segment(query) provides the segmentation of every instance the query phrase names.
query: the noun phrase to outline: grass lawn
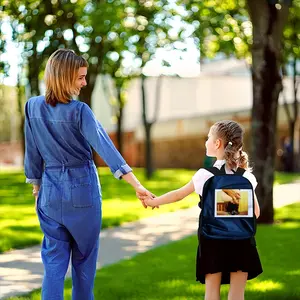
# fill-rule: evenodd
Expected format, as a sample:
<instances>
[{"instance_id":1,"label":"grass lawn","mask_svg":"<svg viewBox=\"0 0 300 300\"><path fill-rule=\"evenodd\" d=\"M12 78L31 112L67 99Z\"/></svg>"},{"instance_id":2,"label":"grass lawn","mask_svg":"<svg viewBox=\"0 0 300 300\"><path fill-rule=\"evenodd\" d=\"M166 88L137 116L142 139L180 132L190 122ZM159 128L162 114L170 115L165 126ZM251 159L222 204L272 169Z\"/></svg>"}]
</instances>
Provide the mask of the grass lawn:
<instances>
[{"instance_id":1,"label":"grass lawn","mask_svg":"<svg viewBox=\"0 0 300 300\"><path fill-rule=\"evenodd\" d=\"M204 299L204 286L195 281L195 256L197 244L197 237L190 237L183 240L163 246L139 255L131 259L103 268L97 272L95 287L95 299L116 300L196 300ZM246 290L246 299L251 300L300 300L300 262L299 258L300 248L299 238L300 234L300 202L280 209L276 211L276 225L258 225L257 243L264 271L259 277L248 282ZM8 298L12 300L35 300L40 299L40 292L36 291L28 296ZM71 299L71 279L66 280L65 299ZM223 300L227 299L228 285L224 285L221 290Z\"/></svg>"},{"instance_id":2,"label":"grass lawn","mask_svg":"<svg viewBox=\"0 0 300 300\"><path fill-rule=\"evenodd\" d=\"M25 179L24 174L20 171L0 171L0 253L15 248L21 248L40 243L42 239L42 235L34 208L34 200L31 194L32 186L24 183ZM163 206L158 209L144 209L138 199L136 198L134 189L124 181L119 181L115 179L108 168L99 168L98 170L102 187L103 205L103 215L102 228L117 226L124 222L133 221L146 217L195 205L199 199L196 194L190 196L187 200L167 206ZM190 180L195 172L191 170L178 170L172 169L156 171L154 178L149 181L145 180L143 169L135 169L134 172L139 179L149 190L158 195L173 189L179 188Z\"/></svg>"},{"instance_id":3,"label":"grass lawn","mask_svg":"<svg viewBox=\"0 0 300 300\"><path fill-rule=\"evenodd\" d=\"M0 171L0 253L15 248L21 248L40 243L42 235L34 209L34 201L31 192L31 185L25 183L24 175L22 171ZM117 226L125 222L138 220L138 219L169 211L190 207L196 204L199 200L196 194L191 195L186 200L170 205L166 205L152 211L150 208L144 209L135 196L134 190L124 181L118 181L113 177L108 168L98 168L102 187L103 201L103 217L102 228ZM148 181L144 178L144 169L135 169L134 172L139 179L149 190L158 195L173 189L179 188L190 180L195 172L194 170L172 169L158 170L155 174L152 180ZM300 174L292 174L276 173L275 184L290 182L296 179L300 179Z\"/></svg>"},{"instance_id":4,"label":"grass lawn","mask_svg":"<svg viewBox=\"0 0 300 300\"><path fill-rule=\"evenodd\" d=\"M275 172L275 178L274 183L275 185L280 184L284 184L293 182L297 181L298 183L300 180L300 173L291 173Z\"/></svg>"}]
</instances>

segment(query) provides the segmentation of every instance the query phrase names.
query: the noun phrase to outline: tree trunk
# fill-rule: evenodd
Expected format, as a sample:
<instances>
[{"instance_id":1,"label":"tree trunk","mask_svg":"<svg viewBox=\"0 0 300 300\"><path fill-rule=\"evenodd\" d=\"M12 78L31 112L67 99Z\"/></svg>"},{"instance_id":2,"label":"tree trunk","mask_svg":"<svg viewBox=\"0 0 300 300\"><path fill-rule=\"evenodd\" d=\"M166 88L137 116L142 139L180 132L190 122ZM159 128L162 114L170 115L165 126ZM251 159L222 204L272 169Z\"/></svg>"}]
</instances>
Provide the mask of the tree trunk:
<instances>
[{"instance_id":1,"label":"tree trunk","mask_svg":"<svg viewBox=\"0 0 300 300\"><path fill-rule=\"evenodd\" d=\"M20 83L20 73L18 76L17 88L18 94L17 93L18 106L18 110L20 117L20 126L19 128L21 145L22 153L22 161L24 161L25 147L25 143L24 124L25 120L24 113L24 104L23 102L24 92L23 88Z\"/></svg>"},{"instance_id":2,"label":"tree trunk","mask_svg":"<svg viewBox=\"0 0 300 300\"><path fill-rule=\"evenodd\" d=\"M295 129L295 134L297 143L295 144L296 152L295 159L296 157L296 171L299 172L300 172L300 118L298 118L296 122Z\"/></svg>"},{"instance_id":3,"label":"tree trunk","mask_svg":"<svg viewBox=\"0 0 300 300\"><path fill-rule=\"evenodd\" d=\"M256 191L261 209L261 215L258 220L262 223L272 223L274 219L273 198L273 187L275 163L276 137L278 99L282 86L282 80L280 74L280 59L281 39L284 25L286 21L288 13L288 7L282 3L280 11L272 4L265 0L252 0L248 2L249 11L253 26L253 44L252 51L253 67L252 71L253 91L252 126L252 144L251 155L254 165L254 170L258 183Z\"/></svg>"},{"instance_id":4,"label":"tree trunk","mask_svg":"<svg viewBox=\"0 0 300 300\"><path fill-rule=\"evenodd\" d=\"M295 122L294 120L289 122L289 126L290 142L291 151L289 160L290 168L289 167L290 172L294 172L296 170L295 163L295 130L296 120Z\"/></svg>"},{"instance_id":5,"label":"tree trunk","mask_svg":"<svg viewBox=\"0 0 300 300\"><path fill-rule=\"evenodd\" d=\"M122 133L123 115L123 108L124 106L122 100L122 89L121 87L117 87L118 106L117 119L117 137L118 149L122 156L123 152L123 138Z\"/></svg>"},{"instance_id":6,"label":"tree trunk","mask_svg":"<svg viewBox=\"0 0 300 300\"><path fill-rule=\"evenodd\" d=\"M82 89L80 93L79 99L83 102L87 104L87 105L91 107L91 102L92 94L95 84L97 76L97 74L89 74L89 71L87 74L87 81L88 85L83 88Z\"/></svg>"},{"instance_id":7,"label":"tree trunk","mask_svg":"<svg viewBox=\"0 0 300 300\"><path fill-rule=\"evenodd\" d=\"M147 123L145 126L145 151L146 159L146 175L147 179L150 179L152 176L154 171L153 166L152 160L152 156L151 137L151 131L152 123Z\"/></svg>"},{"instance_id":8,"label":"tree trunk","mask_svg":"<svg viewBox=\"0 0 300 300\"><path fill-rule=\"evenodd\" d=\"M296 144L295 137L296 137L295 132L297 124L298 114L298 110L297 89L298 89L297 82L296 57L295 59L294 57L293 64L293 102L290 106L284 96L284 106L286 113L288 121L289 129L289 142L290 150L286 155L285 160L286 158L286 166L285 171L290 172L296 172L298 168L298 162L297 164L298 154L298 148ZM291 105L291 110L290 108Z\"/></svg>"},{"instance_id":9,"label":"tree trunk","mask_svg":"<svg viewBox=\"0 0 300 300\"><path fill-rule=\"evenodd\" d=\"M293 121L292 128L290 128L291 132L291 143L292 151L293 155L292 160L293 171L295 172L298 171L298 166L299 162L297 162L297 159L299 159L299 152L300 154L299 148L294 144L296 143L295 138L295 130L297 130L296 125L297 127L297 121L299 117L299 104L297 96L298 92L298 86L299 84L297 80L297 59L298 58L294 57L293 62L293 107L294 117Z\"/></svg>"},{"instance_id":10,"label":"tree trunk","mask_svg":"<svg viewBox=\"0 0 300 300\"><path fill-rule=\"evenodd\" d=\"M37 54L33 55L28 58L28 80L30 87L30 96L36 96L40 95L39 82L40 64L41 64L40 60L37 56Z\"/></svg>"},{"instance_id":11,"label":"tree trunk","mask_svg":"<svg viewBox=\"0 0 300 300\"><path fill-rule=\"evenodd\" d=\"M143 107L142 117L144 126L145 134L145 160L146 174L147 180L151 178L153 174L152 154L151 141L151 131L152 123L147 121L147 109L146 102L145 81L145 77L142 73L141 78L141 82L142 102L142 109Z\"/></svg>"},{"instance_id":12,"label":"tree trunk","mask_svg":"<svg viewBox=\"0 0 300 300\"><path fill-rule=\"evenodd\" d=\"M98 63L89 65L88 72L86 78L87 82L87 86L86 87L82 89L80 94L79 99L87 104L91 107L91 100L92 94L97 78L97 76L101 73L103 65L103 60L105 55L104 50L103 38L101 42L101 43L97 44L94 39L89 47L93 48L96 52L97 50L98 58Z\"/></svg>"}]
</instances>

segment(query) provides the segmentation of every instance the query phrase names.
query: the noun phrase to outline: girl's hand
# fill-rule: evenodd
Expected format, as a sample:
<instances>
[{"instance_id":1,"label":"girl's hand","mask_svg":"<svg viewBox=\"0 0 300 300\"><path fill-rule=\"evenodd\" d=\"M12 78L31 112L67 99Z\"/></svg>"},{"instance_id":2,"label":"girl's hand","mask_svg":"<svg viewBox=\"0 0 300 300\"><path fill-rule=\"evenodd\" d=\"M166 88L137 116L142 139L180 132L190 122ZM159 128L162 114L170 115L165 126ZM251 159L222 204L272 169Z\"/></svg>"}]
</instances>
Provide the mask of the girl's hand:
<instances>
[{"instance_id":1,"label":"girl's hand","mask_svg":"<svg viewBox=\"0 0 300 300\"><path fill-rule=\"evenodd\" d=\"M151 207L153 208L157 207L157 208L159 207L156 202L157 202L156 199L150 198L151 197L146 197L144 200L144 201L146 205Z\"/></svg>"},{"instance_id":2,"label":"girl's hand","mask_svg":"<svg viewBox=\"0 0 300 300\"><path fill-rule=\"evenodd\" d=\"M149 197L151 199L152 199L156 196L146 189L141 185L139 186L134 190L136 190L136 194L139 199L144 207L145 208L147 208L147 204L145 203L145 199Z\"/></svg>"}]
</instances>

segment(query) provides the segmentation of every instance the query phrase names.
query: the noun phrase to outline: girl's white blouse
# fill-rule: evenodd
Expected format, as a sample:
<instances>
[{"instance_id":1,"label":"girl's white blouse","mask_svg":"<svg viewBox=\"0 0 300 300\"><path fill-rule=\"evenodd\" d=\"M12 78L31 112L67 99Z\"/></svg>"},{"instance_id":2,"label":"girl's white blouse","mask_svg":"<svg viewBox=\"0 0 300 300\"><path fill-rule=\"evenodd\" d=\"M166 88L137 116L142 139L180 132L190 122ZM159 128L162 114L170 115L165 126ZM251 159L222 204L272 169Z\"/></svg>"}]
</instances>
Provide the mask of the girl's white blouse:
<instances>
[{"instance_id":1,"label":"girl's white blouse","mask_svg":"<svg viewBox=\"0 0 300 300\"><path fill-rule=\"evenodd\" d=\"M201 168L195 174L192 179L194 185L195 191L197 194L202 195L203 187L206 181L214 175L205 169ZM257 181L255 177L251 172L247 171L244 171L246 172L242 175L249 180L253 187L254 191L257 185ZM221 168L223 164L225 164L226 160L218 160L214 163L214 167L216 167L219 169ZM232 170L225 168L226 173L229 174L233 174Z\"/></svg>"}]
</instances>

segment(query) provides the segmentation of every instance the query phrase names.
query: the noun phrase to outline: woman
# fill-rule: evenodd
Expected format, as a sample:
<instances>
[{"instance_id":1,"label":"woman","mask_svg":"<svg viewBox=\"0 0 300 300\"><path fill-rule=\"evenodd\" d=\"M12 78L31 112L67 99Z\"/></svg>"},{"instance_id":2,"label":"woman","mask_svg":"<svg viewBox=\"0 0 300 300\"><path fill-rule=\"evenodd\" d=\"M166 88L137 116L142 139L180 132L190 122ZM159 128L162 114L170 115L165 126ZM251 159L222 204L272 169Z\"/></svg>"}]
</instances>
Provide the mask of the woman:
<instances>
[{"instance_id":1,"label":"woman","mask_svg":"<svg viewBox=\"0 0 300 300\"><path fill-rule=\"evenodd\" d=\"M131 169L119 153L89 107L84 103L72 100L72 95L79 95L81 88L86 86L87 63L85 59L76 55L72 50L60 49L52 54L47 63L45 72L46 96L33 97L27 101L25 108L25 141L26 145L25 158L25 168L26 182L33 185L33 194L36 199L36 206L41 228L44 234L41 252L44 268L44 277L42 287L42 298L46 300L51 299L59 300L63 298L64 279L68 266L70 254L72 261L73 299L84 300L93 299L93 288L99 242L99 236L101 224L101 189L96 168L92 159L92 148L102 157L117 179L123 179L133 186L138 196L154 196L142 186L134 175Z\"/></svg>"}]
</instances>

